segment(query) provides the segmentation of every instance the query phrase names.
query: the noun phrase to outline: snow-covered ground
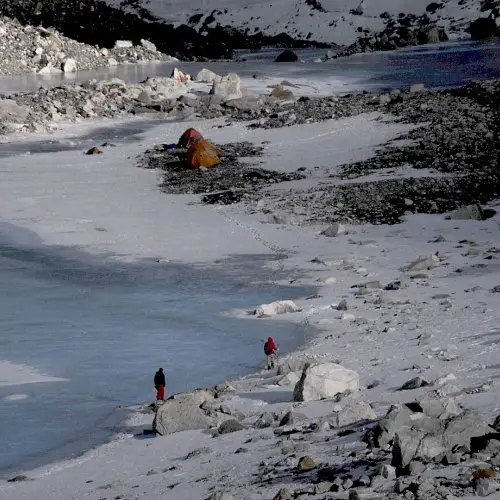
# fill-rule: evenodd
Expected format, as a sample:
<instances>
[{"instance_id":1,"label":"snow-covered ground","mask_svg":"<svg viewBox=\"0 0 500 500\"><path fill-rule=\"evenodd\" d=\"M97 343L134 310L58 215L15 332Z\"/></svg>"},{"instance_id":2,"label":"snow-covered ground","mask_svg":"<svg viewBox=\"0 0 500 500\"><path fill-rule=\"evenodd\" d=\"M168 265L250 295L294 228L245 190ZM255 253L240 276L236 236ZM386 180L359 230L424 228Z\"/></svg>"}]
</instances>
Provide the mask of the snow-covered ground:
<instances>
[{"instance_id":1,"label":"snow-covered ground","mask_svg":"<svg viewBox=\"0 0 500 500\"><path fill-rule=\"evenodd\" d=\"M214 26L218 23L249 30L250 35L256 30L271 35L285 32L293 37L346 45L353 43L364 29L380 31L385 27L381 14L387 12L392 16L396 16L400 13L420 15L426 13L426 8L431 2L424 0L320 0L322 10L314 8L304 0L275 0L271 1L251 0L207 0L201 1L159 0L140 1L141 6L149 10L156 16L176 25L189 23L190 18L198 13L201 17L195 25L200 28L209 16L212 21L208 26ZM429 17L448 30L452 36L451 27L459 32L468 26L469 22L480 16L481 0L446 0L439 3L442 7ZM351 12L361 6L362 15L356 15ZM113 5L125 4L117 0L107 0ZM131 2L131 10L135 3Z\"/></svg>"},{"instance_id":2,"label":"snow-covered ground","mask_svg":"<svg viewBox=\"0 0 500 500\"><path fill-rule=\"evenodd\" d=\"M458 399L463 406L478 408L492 418L500 412L498 397L500 393L498 355L499 294L489 291L500 282L496 261L500 215L483 222L446 220L443 215L410 215L398 226L347 226L347 233L332 239L320 235L321 226L287 226L271 224L260 215L248 214L241 206L203 206L191 204L193 197L164 195L157 190L157 173L135 168L135 155L158 142L175 142L182 131L193 124L215 142L251 141L258 144L266 141L266 167L287 171L314 164L336 165L369 157L377 147L398 136L408 128L373 113L350 118L275 130L250 130L237 123L219 129L216 122L160 124L144 134L141 141L106 149L103 155L85 156L79 151L13 157L3 160L0 189L0 210L3 220L39 234L43 243L78 247L93 253L111 253L130 262L144 257L198 263L238 254L287 254L275 265L289 273L284 282L320 287L319 298L295 301L303 310L279 317L292 323L316 326L318 334L301 351L311 356L337 359L361 375L361 399L371 402L378 415L383 415L391 403L412 400L426 390L395 392L403 382L418 375L431 382L448 375L458 389L468 389ZM296 479L286 475L262 489L255 485L253 476L262 460L277 459L281 454L269 430L247 430L214 439L207 432L191 431L164 437L126 435L79 458L26 472L30 480L13 483L0 482L0 497L11 500L130 498L186 500L207 498L210 487L222 487L244 500L272 499L281 486L296 486ZM279 387L273 374L262 372L234 382L236 394L231 403L249 415L292 408L292 387ZM417 258L439 252L439 265L414 279L400 269ZM332 446L351 446L347 440L311 441L308 454L326 463L332 455ZM377 291L356 297L354 285L374 280L383 284L400 279L402 288L392 291ZM310 417L332 413L333 401L298 405ZM67 127L54 139L69 141L89 126ZM140 431L153 417L136 413L129 421ZM242 314L257 329L274 318L256 319ZM187 453L206 446L210 451L186 461ZM341 299L348 300L348 315L335 310ZM393 172L394 177L411 175L411 168ZM239 447L245 447L247 452L234 454Z\"/></svg>"}]
</instances>

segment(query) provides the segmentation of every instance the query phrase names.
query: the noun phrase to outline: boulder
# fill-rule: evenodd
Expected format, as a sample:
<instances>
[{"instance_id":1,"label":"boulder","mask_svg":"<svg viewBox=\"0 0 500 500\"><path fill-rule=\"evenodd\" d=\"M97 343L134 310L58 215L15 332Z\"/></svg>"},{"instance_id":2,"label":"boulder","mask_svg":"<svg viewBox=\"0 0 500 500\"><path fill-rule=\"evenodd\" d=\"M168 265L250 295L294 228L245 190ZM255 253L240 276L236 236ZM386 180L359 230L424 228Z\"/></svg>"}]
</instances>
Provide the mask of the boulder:
<instances>
[{"instance_id":1,"label":"boulder","mask_svg":"<svg viewBox=\"0 0 500 500\"><path fill-rule=\"evenodd\" d=\"M331 418L329 419L329 423L334 427L344 427L358 422L375 420L377 416L370 404L362 401L350 400L344 400L333 413Z\"/></svg>"},{"instance_id":2,"label":"boulder","mask_svg":"<svg viewBox=\"0 0 500 500\"><path fill-rule=\"evenodd\" d=\"M271 92L269 97L273 100L284 101L288 101L295 100L295 96L291 90L285 88L281 85L277 85Z\"/></svg>"},{"instance_id":3,"label":"boulder","mask_svg":"<svg viewBox=\"0 0 500 500\"><path fill-rule=\"evenodd\" d=\"M28 116L29 112L29 108L26 106L17 104L16 100L10 99L0 99L0 122L21 123L25 121Z\"/></svg>"},{"instance_id":4,"label":"boulder","mask_svg":"<svg viewBox=\"0 0 500 500\"><path fill-rule=\"evenodd\" d=\"M288 49L282 52L276 57L275 62L296 62L300 59L299 58L297 54L291 50Z\"/></svg>"},{"instance_id":5,"label":"boulder","mask_svg":"<svg viewBox=\"0 0 500 500\"><path fill-rule=\"evenodd\" d=\"M133 42L129 40L116 40L114 47L116 49L123 49L132 48L133 46Z\"/></svg>"},{"instance_id":6,"label":"boulder","mask_svg":"<svg viewBox=\"0 0 500 500\"><path fill-rule=\"evenodd\" d=\"M355 391L359 390L359 375L355 372L334 363L323 363L321 364L310 364L304 368L301 378L295 387L293 396L295 401L310 401L333 398L336 394L343 393L347 391Z\"/></svg>"},{"instance_id":7,"label":"boulder","mask_svg":"<svg viewBox=\"0 0 500 500\"><path fill-rule=\"evenodd\" d=\"M157 49L156 45L148 40L144 39L141 39L140 42L141 46L145 49L151 52L156 52L157 50Z\"/></svg>"},{"instance_id":8,"label":"boulder","mask_svg":"<svg viewBox=\"0 0 500 500\"><path fill-rule=\"evenodd\" d=\"M68 58L62 63L61 68L64 73L71 73L76 71L77 69L77 64L74 58Z\"/></svg>"},{"instance_id":9,"label":"boulder","mask_svg":"<svg viewBox=\"0 0 500 500\"><path fill-rule=\"evenodd\" d=\"M346 233L346 229L344 225L339 223L334 223L327 228L322 231L321 234L327 237L335 237Z\"/></svg>"},{"instance_id":10,"label":"boulder","mask_svg":"<svg viewBox=\"0 0 500 500\"><path fill-rule=\"evenodd\" d=\"M194 81L205 83L209 83L220 82L222 79L222 77L213 72L209 70L204 68L204 69L200 70L196 76Z\"/></svg>"},{"instance_id":11,"label":"boulder","mask_svg":"<svg viewBox=\"0 0 500 500\"><path fill-rule=\"evenodd\" d=\"M401 391L406 390L410 390L415 389L429 385L429 383L422 378L420 377L416 377L410 380L409 380L402 385L399 390Z\"/></svg>"},{"instance_id":12,"label":"boulder","mask_svg":"<svg viewBox=\"0 0 500 500\"><path fill-rule=\"evenodd\" d=\"M280 315L283 314L297 312L302 311L293 301L289 300L283 300L261 305L255 310L255 314L259 317Z\"/></svg>"},{"instance_id":13,"label":"boulder","mask_svg":"<svg viewBox=\"0 0 500 500\"><path fill-rule=\"evenodd\" d=\"M306 415L302 414L302 413L291 410L291 411L287 412L280 421L279 424L280 427L294 425L307 420L307 419Z\"/></svg>"},{"instance_id":14,"label":"boulder","mask_svg":"<svg viewBox=\"0 0 500 500\"><path fill-rule=\"evenodd\" d=\"M419 30L417 36L419 44L434 44L440 42L440 32L438 26L425 26Z\"/></svg>"},{"instance_id":15,"label":"boulder","mask_svg":"<svg viewBox=\"0 0 500 500\"><path fill-rule=\"evenodd\" d=\"M241 81L238 75L234 73L230 73L223 77L220 82L215 81L210 92L211 95L214 95L219 97L226 101L233 99L238 99L244 96L241 87Z\"/></svg>"},{"instance_id":16,"label":"boulder","mask_svg":"<svg viewBox=\"0 0 500 500\"><path fill-rule=\"evenodd\" d=\"M225 421L221 423L218 429L219 434L227 434L240 431L245 429L245 427L238 421L234 419L230 419Z\"/></svg>"},{"instance_id":17,"label":"boulder","mask_svg":"<svg viewBox=\"0 0 500 500\"><path fill-rule=\"evenodd\" d=\"M421 257L415 261L402 268L401 267L401 271L408 272L415 272L430 269L440 264L440 260L437 254L432 254L430 255Z\"/></svg>"},{"instance_id":18,"label":"boulder","mask_svg":"<svg viewBox=\"0 0 500 500\"><path fill-rule=\"evenodd\" d=\"M172 72L171 77L175 82L182 83L184 84L190 81L191 79L190 75L186 74L177 68L173 68L175 69Z\"/></svg>"},{"instance_id":19,"label":"boulder","mask_svg":"<svg viewBox=\"0 0 500 500\"><path fill-rule=\"evenodd\" d=\"M238 109L242 111L260 111L262 107L262 100L255 96L246 96L236 99L232 99L228 100L225 104L226 107L229 107L234 109Z\"/></svg>"},{"instance_id":20,"label":"boulder","mask_svg":"<svg viewBox=\"0 0 500 500\"><path fill-rule=\"evenodd\" d=\"M410 93L416 93L425 91L425 84L421 83L414 83L416 84L412 84L410 88Z\"/></svg>"},{"instance_id":21,"label":"boulder","mask_svg":"<svg viewBox=\"0 0 500 500\"><path fill-rule=\"evenodd\" d=\"M203 390L176 395L157 408L153 424L153 430L161 435L165 435L186 430L207 429L217 423L213 417L209 417L200 407L204 404L214 401L214 396L210 391Z\"/></svg>"},{"instance_id":22,"label":"boulder","mask_svg":"<svg viewBox=\"0 0 500 500\"><path fill-rule=\"evenodd\" d=\"M472 220L481 221L485 219L484 214L482 209L479 204L475 204L461 207L452 212L449 219L456 220Z\"/></svg>"},{"instance_id":23,"label":"boulder","mask_svg":"<svg viewBox=\"0 0 500 500\"><path fill-rule=\"evenodd\" d=\"M210 495L207 499L208 500L235 500L235 498L231 493L227 492L215 492Z\"/></svg>"},{"instance_id":24,"label":"boulder","mask_svg":"<svg viewBox=\"0 0 500 500\"><path fill-rule=\"evenodd\" d=\"M303 456L305 457L300 458L296 468L297 472L307 472L315 469L317 466L315 462L312 458L308 456Z\"/></svg>"}]
</instances>

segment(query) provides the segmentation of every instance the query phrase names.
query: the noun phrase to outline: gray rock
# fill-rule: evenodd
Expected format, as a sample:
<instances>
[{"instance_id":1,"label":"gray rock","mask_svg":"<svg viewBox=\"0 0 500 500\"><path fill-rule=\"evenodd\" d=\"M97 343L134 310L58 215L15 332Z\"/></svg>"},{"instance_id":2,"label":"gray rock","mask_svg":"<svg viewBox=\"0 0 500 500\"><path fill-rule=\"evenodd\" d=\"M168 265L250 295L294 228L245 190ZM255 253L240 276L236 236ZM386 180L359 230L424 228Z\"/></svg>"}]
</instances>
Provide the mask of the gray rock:
<instances>
[{"instance_id":1,"label":"gray rock","mask_svg":"<svg viewBox=\"0 0 500 500\"><path fill-rule=\"evenodd\" d=\"M294 497L293 496L291 492L286 488L281 488L278 493L275 495L273 500L293 500Z\"/></svg>"},{"instance_id":2,"label":"gray rock","mask_svg":"<svg viewBox=\"0 0 500 500\"><path fill-rule=\"evenodd\" d=\"M283 87L282 85L277 85L272 91L269 96L271 99L275 99L280 101L291 100L295 100L295 97L292 91Z\"/></svg>"},{"instance_id":3,"label":"gray rock","mask_svg":"<svg viewBox=\"0 0 500 500\"><path fill-rule=\"evenodd\" d=\"M207 391L201 390L190 393L175 395L172 399L168 399L164 404L157 408L153 424L153 428L159 435L165 435L181 431L199 429L206 429L214 425L215 420L207 415L200 407L204 403L214 401L213 394Z\"/></svg>"},{"instance_id":4,"label":"gray rock","mask_svg":"<svg viewBox=\"0 0 500 500\"><path fill-rule=\"evenodd\" d=\"M243 97L226 101L225 106L237 109L241 111L259 111L262 107L262 100L255 96L243 96Z\"/></svg>"},{"instance_id":5,"label":"gray rock","mask_svg":"<svg viewBox=\"0 0 500 500\"><path fill-rule=\"evenodd\" d=\"M307 472L313 470L317 468L317 464L316 463L312 458L308 456L304 456L299 459L298 463L296 468L297 472Z\"/></svg>"},{"instance_id":6,"label":"gray rock","mask_svg":"<svg viewBox=\"0 0 500 500\"><path fill-rule=\"evenodd\" d=\"M307 418L304 414L292 410L288 412L287 412L279 422L279 426L283 426L294 425L304 421L308 419Z\"/></svg>"},{"instance_id":7,"label":"gray rock","mask_svg":"<svg viewBox=\"0 0 500 500\"><path fill-rule=\"evenodd\" d=\"M411 476L420 476L426 469L426 465L420 461L418 461L414 460L413 462L412 460L408 466L408 470Z\"/></svg>"},{"instance_id":8,"label":"gray rock","mask_svg":"<svg viewBox=\"0 0 500 500\"><path fill-rule=\"evenodd\" d=\"M457 209L451 213L450 218L456 220L473 220L480 221L484 220L484 214L482 208L477 203L472 205L465 206Z\"/></svg>"},{"instance_id":9,"label":"gray rock","mask_svg":"<svg viewBox=\"0 0 500 500\"><path fill-rule=\"evenodd\" d=\"M62 63L61 68L64 73L71 73L76 71L77 69L77 65L76 61L72 58L68 58Z\"/></svg>"},{"instance_id":10,"label":"gray rock","mask_svg":"<svg viewBox=\"0 0 500 500\"><path fill-rule=\"evenodd\" d=\"M316 363L305 366L300 380L295 386L293 395L294 401L311 401L325 399L330 399L341 393L348 391L354 392L359 390L359 375L355 372L335 363Z\"/></svg>"},{"instance_id":11,"label":"gray rock","mask_svg":"<svg viewBox=\"0 0 500 500\"><path fill-rule=\"evenodd\" d=\"M412 84L410 88L410 93L416 93L426 91L425 84L421 83L414 83L416 84Z\"/></svg>"},{"instance_id":12,"label":"gray rock","mask_svg":"<svg viewBox=\"0 0 500 500\"><path fill-rule=\"evenodd\" d=\"M223 422L219 425L218 432L221 434L226 434L240 431L245 429L245 426L244 426L238 421L234 419L230 419Z\"/></svg>"},{"instance_id":13,"label":"gray rock","mask_svg":"<svg viewBox=\"0 0 500 500\"><path fill-rule=\"evenodd\" d=\"M261 415L259 419L255 422L254 427L260 429L266 428L271 426L274 422L274 417L272 413L266 412Z\"/></svg>"},{"instance_id":14,"label":"gray rock","mask_svg":"<svg viewBox=\"0 0 500 500\"><path fill-rule=\"evenodd\" d=\"M227 492L215 492L208 497L207 500L235 500L235 498L231 493Z\"/></svg>"},{"instance_id":15,"label":"gray rock","mask_svg":"<svg viewBox=\"0 0 500 500\"><path fill-rule=\"evenodd\" d=\"M16 100L0 98L0 122L23 123L27 118L29 113L29 109L25 106L17 104Z\"/></svg>"},{"instance_id":16,"label":"gray rock","mask_svg":"<svg viewBox=\"0 0 500 500\"><path fill-rule=\"evenodd\" d=\"M322 231L321 234L327 237L335 237L346 233L346 229L344 225L339 223L334 223L327 228Z\"/></svg>"},{"instance_id":17,"label":"gray rock","mask_svg":"<svg viewBox=\"0 0 500 500\"><path fill-rule=\"evenodd\" d=\"M396 469L392 465L386 464L380 464L377 469L377 473L385 479L390 480L392 480L396 478Z\"/></svg>"},{"instance_id":18,"label":"gray rock","mask_svg":"<svg viewBox=\"0 0 500 500\"><path fill-rule=\"evenodd\" d=\"M341 403L339 410L333 412L332 417L328 422L334 427L342 427L364 421L371 421L376 419L377 415L369 404L363 401L351 400L347 399Z\"/></svg>"},{"instance_id":19,"label":"gray rock","mask_svg":"<svg viewBox=\"0 0 500 500\"><path fill-rule=\"evenodd\" d=\"M186 460L189 459L199 457L199 456L208 454L212 453L212 449L208 447L202 447L188 453L187 457L186 455Z\"/></svg>"},{"instance_id":20,"label":"gray rock","mask_svg":"<svg viewBox=\"0 0 500 500\"><path fill-rule=\"evenodd\" d=\"M220 82L223 78L210 70L204 68L196 75L195 80L196 81L205 83L209 83Z\"/></svg>"},{"instance_id":21,"label":"gray rock","mask_svg":"<svg viewBox=\"0 0 500 500\"><path fill-rule=\"evenodd\" d=\"M344 299L342 299L339 303L336 308L339 311L347 311L348 309L347 301Z\"/></svg>"},{"instance_id":22,"label":"gray rock","mask_svg":"<svg viewBox=\"0 0 500 500\"><path fill-rule=\"evenodd\" d=\"M421 257L415 261L400 269L403 271L408 272L415 272L430 269L439 265L440 261L439 257L435 253L430 255Z\"/></svg>"},{"instance_id":23,"label":"gray rock","mask_svg":"<svg viewBox=\"0 0 500 500\"><path fill-rule=\"evenodd\" d=\"M241 81L238 75L234 73L230 73L222 78L220 82L215 81L210 92L211 95L214 95L219 97L226 101L233 99L238 99L244 96L241 89Z\"/></svg>"},{"instance_id":24,"label":"gray rock","mask_svg":"<svg viewBox=\"0 0 500 500\"><path fill-rule=\"evenodd\" d=\"M114 47L116 49L121 49L132 48L133 46L133 42L129 40L116 40Z\"/></svg>"},{"instance_id":25,"label":"gray rock","mask_svg":"<svg viewBox=\"0 0 500 500\"><path fill-rule=\"evenodd\" d=\"M499 490L500 486L498 482L492 479L488 478L481 478L476 480L475 491L478 496L483 497L487 496Z\"/></svg>"},{"instance_id":26,"label":"gray rock","mask_svg":"<svg viewBox=\"0 0 500 500\"><path fill-rule=\"evenodd\" d=\"M148 40L144 39L141 39L140 42L141 46L145 48L147 50L151 52L156 52L157 50L157 49L156 45Z\"/></svg>"},{"instance_id":27,"label":"gray rock","mask_svg":"<svg viewBox=\"0 0 500 500\"><path fill-rule=\"evenodd\" d=\"M420 377L416 377L406 382L401 386L399 390L401 391L406 390L411 390L415 389L429 385L427 381Z\"/></svg>"},{"instance_id":28,"label":"gray rock","mask_svg":"<svg viewBox=\"0 0 500 500\"><path fill-rule=\"evenodd\" d=\"M329 492L332 486L332 483L327 481L322 481L324 482L317 483L314 488L314 494L317 495L323 494Z\"/></svg>"}]
</instances>

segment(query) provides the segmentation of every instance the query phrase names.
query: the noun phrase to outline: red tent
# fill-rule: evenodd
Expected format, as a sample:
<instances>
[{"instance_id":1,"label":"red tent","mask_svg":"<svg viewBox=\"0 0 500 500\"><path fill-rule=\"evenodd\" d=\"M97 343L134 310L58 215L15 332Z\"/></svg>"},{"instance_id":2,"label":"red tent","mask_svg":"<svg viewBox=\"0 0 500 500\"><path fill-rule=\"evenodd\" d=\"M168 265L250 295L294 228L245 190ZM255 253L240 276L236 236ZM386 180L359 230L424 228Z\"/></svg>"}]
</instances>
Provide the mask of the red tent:
<instances>
[{"instance_id":1,"label":"red tent","mask_svg":"<svg viewBox=\"0 0 500 500\"><path fill-rule=\"evenodd\" d=\"M193 128L188 128L182 135L179 140L177 144L177 148L190 148L192 144L196 143L198 140L203 139L202 134Z\"/></svg>"}]
</instances>

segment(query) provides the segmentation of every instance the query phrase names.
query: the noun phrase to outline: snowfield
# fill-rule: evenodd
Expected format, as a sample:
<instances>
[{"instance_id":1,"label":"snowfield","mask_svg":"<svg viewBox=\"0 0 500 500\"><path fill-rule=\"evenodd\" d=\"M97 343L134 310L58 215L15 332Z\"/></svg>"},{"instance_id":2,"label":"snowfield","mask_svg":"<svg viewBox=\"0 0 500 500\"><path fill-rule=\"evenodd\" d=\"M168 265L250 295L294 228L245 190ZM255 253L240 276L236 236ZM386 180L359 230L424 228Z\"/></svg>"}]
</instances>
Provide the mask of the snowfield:
<instances>
[{"instance_id":1,"label":"snowfield","mask_svg":"<svg viewBox=\"0 0 500 500\"><path fill-rule=\"evenodd\" d=\"M384 22L380 15L386 12L395 17L402 13L420 16L426 13L426 7L432 2L424 0L320 0L322 9L314 8L304 0L275 0L271 1L249 0L228 0L178 1L150 0L141 2L142 7L146 8L154 15L175 25L186 24L194 25L198 28L220 24L249 30L249 34L260 30L267 35L274 35L284 32L293 37L343 45L354 43L364 28L378 33L384 28ZM481 0L444 0L434 14L429 13L430 19L446 29L453 38L463 36L463 31L471 21L480 16ZM117 6L124 3L112 0L113 5ZM353 14L359 7L361 14ZM134 2L128 8L133 10Z\"/></svg>"}]
</instances>

